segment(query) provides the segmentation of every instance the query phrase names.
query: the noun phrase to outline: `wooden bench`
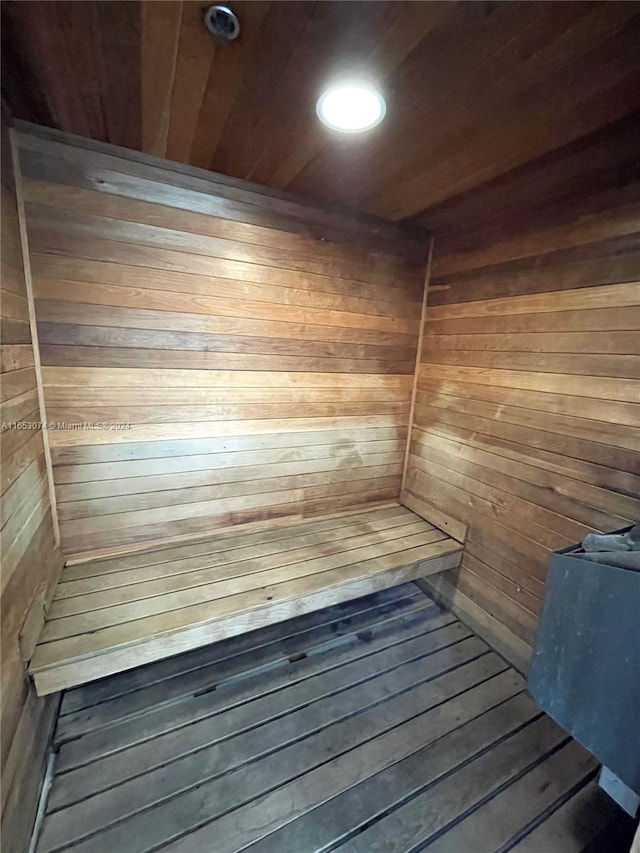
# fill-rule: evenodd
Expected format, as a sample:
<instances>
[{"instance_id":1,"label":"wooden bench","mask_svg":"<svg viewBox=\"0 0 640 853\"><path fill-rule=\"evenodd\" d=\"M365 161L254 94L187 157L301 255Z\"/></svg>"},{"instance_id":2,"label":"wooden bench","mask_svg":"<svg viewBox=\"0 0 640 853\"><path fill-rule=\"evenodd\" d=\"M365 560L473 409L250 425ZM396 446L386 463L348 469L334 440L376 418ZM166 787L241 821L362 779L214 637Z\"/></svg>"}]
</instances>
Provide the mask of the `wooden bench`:
<instances>
[{"instance_id":1,"label":"wooden bench","mask_svg":"<svg viewBox=\"0 0 640 853\"><path fill-rule=\"evenodd\" d=\"M152 662L232 636L460 565L462 545L449 535L397 502L259 531L235 531L188 544L152 548L126 555L65 566L29 667L39 695L43 695Z\"/></svg>"}]
</instances>

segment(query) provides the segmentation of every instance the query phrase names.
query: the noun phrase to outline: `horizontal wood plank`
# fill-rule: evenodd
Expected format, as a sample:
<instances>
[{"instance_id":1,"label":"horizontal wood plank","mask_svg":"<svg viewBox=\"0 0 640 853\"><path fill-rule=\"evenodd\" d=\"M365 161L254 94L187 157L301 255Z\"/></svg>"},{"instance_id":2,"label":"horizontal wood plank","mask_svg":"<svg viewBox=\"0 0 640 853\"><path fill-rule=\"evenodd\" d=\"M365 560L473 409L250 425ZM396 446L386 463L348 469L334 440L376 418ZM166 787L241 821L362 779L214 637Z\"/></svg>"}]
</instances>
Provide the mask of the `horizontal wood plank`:
<instances>
[{"instance_id":1,"label":"horizontal wood plank","mask_svg":"<svg viewBox=\"0 0 640 853\"><path fill-rule=\"evenodd\" d=\"M310 612L320 606L354 597L367 589L384 589L402 580L454 567L461 559L461 546L450 537L399 505L379 510L363 510L333 519L309 521L298 527L214 540L97 563L66 567L30 666L40 692L49 692L75 679L75 684L138 665L143 656L147 661L172 655L174 648L193 648L219 638L288 617L292 612Z\"/></svg>"},{"instance_id":2,"label":"horizontal wood plank","mask_svg":"<svg viewBox=\"0 0 640 853\"><path fill-rule=\"evenodd\" d=\"M338 508L396 498L403 467L399 443L406 439L428 242L414 231L362 215L303 202L288 195L199 171L189 172L168 161L131 157L130 153L24 128L18 135L25 185L26 213L49 436L64 550L74 554L205 533L236 524L274 523L327 512L333 494ZM31 379L15 348L7 353L9 399L24 393ZM20 306L12 290L7 344L23 343ZM203 477L208 464L218 473L219 464L247 469L222 481L216 473ZM153 457L159 444L165 444L167 464L128 464ZM332 463L305 471L290 464L321 458ZM200 441L200 461L191 454ZM234 459L222 459L233 447ZM164 126L155 115L153 128Z\"/></svg>"},{"instance_id":3,"label":"horizontal wood plank","mask_svg":"<svg viewBox=\"0 0 640 853\"><path fill-rule=\"evenodd\" d=\"M532 642L551 551L579 542L589 530L608 532L635 522L640 513L640 365L638 357L640 306L637 212L639 186L632 174L601 189L587 152L597 150L601 167L615 169L616 150L608 149L602 137L599 144L582 144L541 166L511 177L529 205L521 208L508 200L507 184L488 186L476 196L478 220L461 231L443 208L448 225L436 238L403 502L425 501L468 526L467 548L460 569L438 579L431 587L444 590L442 599L466 614L493 641L516 648L515 657L526 662ZM547 167L562 182L567 171L583 174L579 187L548 204L537 200L535 183ZM485 201L500 197L500 207L478 213ZM458 208L473 209L474 198L468 197ZM628 145L620 127L616 145Z\"/></svg>"},{"instance_id":4,"label":"horizontal wood plank","mask_svg":"<svg viewBox=\"0 0 640 853\"><path fill-rule=\"evenodd\" d=\"M554 834L572 851L614 824L626 834L630 828L614 804L575 824L585 805L585 782L591 795L592 759L530 700L521 677L450 614L443 612L411 583L266 628L72 690L65 695L57 732L58 757L38 847L39 852L122 848L141 853L150 844L191 853L205 849L258 849L267 853L297 853L310 847L361 850L410 850L413 843L442 843L449 833L458 838L462 826L487 839L486 850L508 836L532 850L540 838L555 853ZM477 821L476 813L489 811L492 820ZM507 815L499 811L505 800L510 804Z\"/></svg>"}]
</instances>

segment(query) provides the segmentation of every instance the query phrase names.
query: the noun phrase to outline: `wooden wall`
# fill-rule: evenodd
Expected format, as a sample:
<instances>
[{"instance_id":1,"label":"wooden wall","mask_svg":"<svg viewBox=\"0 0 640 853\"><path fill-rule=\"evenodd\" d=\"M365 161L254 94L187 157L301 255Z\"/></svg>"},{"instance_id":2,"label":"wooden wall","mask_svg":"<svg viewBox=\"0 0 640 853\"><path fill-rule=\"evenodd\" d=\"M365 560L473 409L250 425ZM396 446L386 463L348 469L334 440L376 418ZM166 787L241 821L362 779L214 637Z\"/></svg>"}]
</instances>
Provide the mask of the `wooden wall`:
<instances>
[{"instance_id":1,"label":"wooden wall","mask_svg":"<svg viewBox=\"0 0 640 853\"><path fill-rule=\"evenodd\" d=\"M62 424L129 425L127 429L51 429L50 434L62 543L67 553L199 533L243 523L313 514L398 497L407 430L424 276L426 237L409 239L398 226L310 206L248 184L94 143L69 144L62 136L23 132L19 139L48 419Z\"/></svg>"},{"instance_id":2,"label":"wooden wall","mask_svg":"<svg viewBox=\"0 0 640 853\"><path fill-rule=\"evenodd\" d=\"M40 419L38 395L12 158L6 120L3 114L2 131L2 214L1 218L2 276L0 296L2 397L2 433L0 437L1 485L1 548L2 570L0 599L2 615L1 631L2 829L2 849L7 853L24 851L35 814L48 742L56 709L56 698L38 699L27 677L23 661L29 658L44 617L44 609L62 565L61 553L55 545L47 481L42 430L34 426Z\"/></svg>"},{"instance_id":3,"label":"wooden wall","mask_svg":"<svg viewBox=\"0 0 640 853\"><path fill-rule=\"evenodd\" d=\"M610 531L640 518L640 406L640 311L640 185L620 163L607 186L588 196L575 195L578 180L566 170L563 192L571 178L574 197L515 211L461 232L453 227L436 236L405 494L419 496L470 525L462 567L439 577L429 584L522 665L526 665L534 637L550 552L580 540L589 530ZM533 169L517 178L518 191L534 193L536 176ZM488 200L507 197L507 188L495 186L485 193ZM596 177L582 175L582 186L598 187ZM603 140L598 141L602 153L596 165L604 176ZM549 163L544 175L556 174L558 163ZM573 170L589 168L583 157ZM631 151L628 134L625 143L627 158ZM560 173L556 175L556 191L560 192ZM543 166L536 175L540 189Z\"/></svg>"}]
</instances>

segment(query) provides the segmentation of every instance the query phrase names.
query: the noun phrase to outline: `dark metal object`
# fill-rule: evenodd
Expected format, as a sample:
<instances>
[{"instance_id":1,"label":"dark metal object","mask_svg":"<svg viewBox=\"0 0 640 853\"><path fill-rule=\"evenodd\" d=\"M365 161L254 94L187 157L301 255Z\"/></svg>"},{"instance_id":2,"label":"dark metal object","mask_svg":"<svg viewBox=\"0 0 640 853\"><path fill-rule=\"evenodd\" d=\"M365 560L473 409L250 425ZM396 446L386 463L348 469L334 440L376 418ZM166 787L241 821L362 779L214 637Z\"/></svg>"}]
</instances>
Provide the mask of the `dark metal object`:
<instances>
[{"instance_id":1,"label":"dark metal object","mask_svg":"<svg viewBox=\"0 0 640 853\"><path fill-rule=\"evenodd\" d=\"M546 586L545 599L528 679L529 691L540 706L634 791L640 792L640 572L588 561L576 556L580 546L574 546L552 555Z\"/></svg>"},{"instance_id":2,"label":"dark metal object","mask_svg":"<svg viewBox=\"0 0 640 853\"><path fill-rule=\"evenodd\" d=\"M220 5L213 5L207 9L204 15L204 20L206 25L210 32L220 40L224 42L229 42L237 38L240 32L240 23L238 18L232 10L226 6Z\"/></svg>"}]
</instances>

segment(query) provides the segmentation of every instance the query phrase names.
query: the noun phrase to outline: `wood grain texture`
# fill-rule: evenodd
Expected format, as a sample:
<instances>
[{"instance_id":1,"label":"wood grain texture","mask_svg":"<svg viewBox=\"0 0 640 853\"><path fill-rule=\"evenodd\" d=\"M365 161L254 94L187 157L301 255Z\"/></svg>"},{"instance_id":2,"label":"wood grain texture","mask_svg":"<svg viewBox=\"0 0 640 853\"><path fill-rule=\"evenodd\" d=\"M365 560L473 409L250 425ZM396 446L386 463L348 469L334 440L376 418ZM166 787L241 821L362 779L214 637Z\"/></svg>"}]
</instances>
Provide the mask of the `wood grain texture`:
<instances>
[{"instance_id":1,"label":"wood grain texture","mask_svg":"<svg viewBox=\"0 0 640 853\"><path fill-rule=\"evenodd\" d=\"M533 207L534 171L513 175L511 185L521 207L512 207L506 196L508 186L492 186L458 204L461 228L454 228L453 206L433 218L442 230L437 232L412 436L406 500L423 500L470 526L461 570L424 583L501 647L510 646L521 666L525 666L534 637L550 552L580 540L589 530L610 531L640 519L640 360L638 348L640 325L640 257L637 252L640 189L633 170L618 169L629 153L629 138L638 139L637 124L626 124L626 133L610 136L607 156L602 138L585 150L596 157L590 171L583 147L577 147L560 159L568 174L582 175L581 191L574 181L569 196L550 198L545 206ZM598 176L607 166L618 182L602 193ZM548 162L546 169L561 183L556 161Z\"/></svg>"},{"instance_id":2,"label":"wood grain texture","mask_svg":"<svg viewBox=\"0 0 640 853\"><path fill-rule=\"evenodd\" d=\"M2 565L2 710L2 827L3 849L17 853L26 849L36 810L57 703L55 696L46 701L37 698L25 669L44 621L44 616L62 565L62 556L55 544L48 490L42 430L38 427L40 417L18 209L16 198L16 183L7 118L2 112L2 205L1 232L3 261L0 312L3 318L20 324L21 335L7 338L3 333L1 347L2 374L1 505L2 527L0 542Z\"/></svg>"},{"instance_id":3,"label":"wood grain texture","mask_svg":"<svg viewBox=\"0 0 640 853\"><path fill-rule=\"evenodd\" d=\"M66 691L56 732L57 758L37 851L120 850L136 853L151 849L308 853L327 849L405 853L421 845L442 844L450 833L454 851L512 849L528 853L579 853L588 849L627 850L635 825L592 781L596 762L539 709L524 690L524 680L449 613L443 612L413 584L405 584ZM601 834L614 828L621 843L606 845ZM472 838L483 837L480 849Z\"/></svg>"},{"instance_id":4,"label":"wood grain texture","mask_svg":"<svg viewBox=\"0 0 640 853\"><path fill-rule=\"evenodd\" d=\"M244 523L304 516L398 496L411 398L428 241L378 220L300 204L287 197L264 195L254 185L220 181L149 158L122 157L118 151L22 132L20 144L48 420L62 426L49 430L64 548L67 554L198 533ZM16 371L14 394L24 393L29 382L29 365ZM159 111L149 116L156 133L168 128ZM131 449L123 457L117 449L122 443Z\"/></svg>"},{"instance_id":5,"label":"wood grain texture","mask_svg":"<svg viewBox=\"0 0 640 853\"><path fill-rule=\"evenodd\" d=\"M361 508L271 530L227 534L193 544L145 551L125 556L87 562L65 567L30 666L39 695L81 684L267 625L435 572L456 568L461 559L462 545L396 502L377 509ZM153 509L151 518L161 517L162 510Z\"/></svg>"},{"instance_id":6,"label":"wood grain texture","mask_svg":"<svg viewBox=\"0 0 640 853\"><path fill-rule=\"evenodd\" d=\"M237 0L234 9L242 24L239 38L231 45L218 44L202 24L203 5L193 0L60 3L7 1L3 5L3 94L18 117L77 134L309 196L402 220L433 208L446 219L461 196L512 171L625 119L640 107L640 67L637 54L640 20L637 2L508 3L424 2L397 0L364 3ZM364 135L340 135L319 123L314 108L318 96L334 80L346 77L370 78L381 88L388 102L388 116L379 128ZM550 165L548 190L553 193L579 179L579 168L590 159L596 166L604 148L584 147L572 171ZM504 202L509 205L528 191L526 178Z\"/></svg>"}]
</instances>

